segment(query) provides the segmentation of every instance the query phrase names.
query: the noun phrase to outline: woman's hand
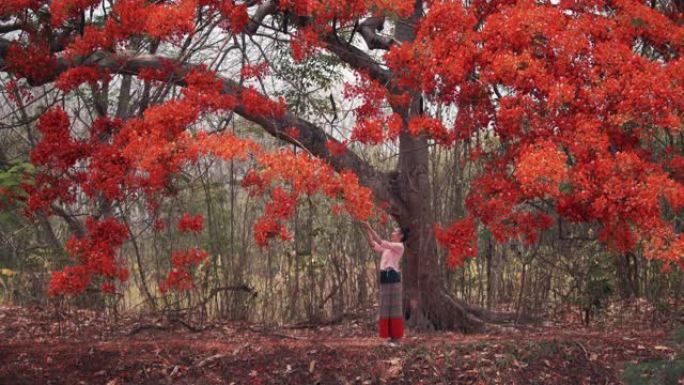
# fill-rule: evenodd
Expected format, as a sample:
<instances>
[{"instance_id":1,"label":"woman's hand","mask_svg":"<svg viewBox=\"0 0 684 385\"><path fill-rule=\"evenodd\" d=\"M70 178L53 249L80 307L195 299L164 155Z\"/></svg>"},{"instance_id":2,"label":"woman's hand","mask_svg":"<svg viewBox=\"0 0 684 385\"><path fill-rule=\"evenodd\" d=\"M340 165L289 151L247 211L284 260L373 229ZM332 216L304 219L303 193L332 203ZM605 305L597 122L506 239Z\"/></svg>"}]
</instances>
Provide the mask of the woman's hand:
<instances>
[{"instance_id":1,"label":"woman's hand","mask_svg":"<svg viewBox=\"0 0 684 385\"><path fill-rule=\"evenodd\" d=\"M382 243L382 238L379 237L379 236L373 229L367 221L362 222L362 223L366 229L368 237L371 242L378 243L378 244Z\"/></svg>"}]
</instances>

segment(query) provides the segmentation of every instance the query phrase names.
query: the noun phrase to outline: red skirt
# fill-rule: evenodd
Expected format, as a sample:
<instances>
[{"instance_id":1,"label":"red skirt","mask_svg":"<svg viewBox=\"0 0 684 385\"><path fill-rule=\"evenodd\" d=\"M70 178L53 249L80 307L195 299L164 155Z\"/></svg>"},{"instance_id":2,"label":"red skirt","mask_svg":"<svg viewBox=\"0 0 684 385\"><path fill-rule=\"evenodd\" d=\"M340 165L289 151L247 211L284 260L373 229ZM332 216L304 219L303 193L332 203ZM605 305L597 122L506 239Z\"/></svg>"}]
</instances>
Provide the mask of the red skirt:
<instances>
[{"instance_id":1,"label":"red skirt","mask_svg":"<svg viewBox=\"0 0 684 385\"><path fill-rule=\"evenodd\" d=\"M404 333L403 304L402 301L402 286L400 280L397 282L383 282L383 275L381 275L380 289L379 324L379 334L381 338L390 338L397 339L403 337ZM397 279L392 279L392 281L397 281ZM400 274L396 271L396 275Z\"/></svg>"}]
</instances>

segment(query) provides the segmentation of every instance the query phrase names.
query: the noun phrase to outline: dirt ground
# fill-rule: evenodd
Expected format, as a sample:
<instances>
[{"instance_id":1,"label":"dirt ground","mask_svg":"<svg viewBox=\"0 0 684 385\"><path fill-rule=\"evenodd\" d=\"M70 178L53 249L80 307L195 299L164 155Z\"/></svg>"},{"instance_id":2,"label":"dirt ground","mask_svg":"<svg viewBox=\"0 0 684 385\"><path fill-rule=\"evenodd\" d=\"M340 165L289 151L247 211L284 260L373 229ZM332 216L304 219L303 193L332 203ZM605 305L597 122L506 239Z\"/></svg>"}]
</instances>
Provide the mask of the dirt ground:
<instances>
[{"instance_id":1,"label":"dirt ground","mask_svg":"<svg viewBox=\"0 0 684 385\"><path fill-rule=\"evenodd\" d=\"M658 360L672 360L680 353L669 337L669 330L626 324L590 329L573 323L536 325L524 328L504 328L491 333L467 336L455 333L414 334L410 330L400 347L390 347L374 336L374 325L370 319L350 321L340 325L307 329L265 329L257 325L233 322L197 326L153 319L120 319L116 322L107 321L102 314L84 311L75 312L58 322L50 311L33 308L0 306L0 384L258 384L621 384L623 370L627 365Z\"/></svg>"}]
</instances>

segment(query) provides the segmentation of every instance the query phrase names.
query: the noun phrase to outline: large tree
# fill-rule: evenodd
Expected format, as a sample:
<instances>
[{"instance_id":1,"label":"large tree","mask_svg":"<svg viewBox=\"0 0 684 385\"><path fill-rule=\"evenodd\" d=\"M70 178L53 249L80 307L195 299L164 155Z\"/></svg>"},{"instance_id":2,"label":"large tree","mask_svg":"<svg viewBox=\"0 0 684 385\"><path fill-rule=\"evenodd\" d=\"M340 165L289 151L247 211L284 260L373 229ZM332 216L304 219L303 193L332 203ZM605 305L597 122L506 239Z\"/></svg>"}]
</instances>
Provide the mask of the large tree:
<instances>
[{"instance_id":1,"label":"large tree","mask_svg":"<svg viewBox=\"0 0 684 385\"><path fill-rule=\"evenodd\" d=\"M152 1L138 0L4 0L0 6L0 69L8 75L2 86L16 108L20 124L36 123L41 138L30 136L32 162L38 167L34 185L28 185L27 213L40 218L54 214L65 219L75 235L66 247L82 263L54 275L51 287L54 294L80 292L96 275L110 280L125 279L128 272L116 262L117 248L127 239L126 227L116 219L120 202L144 199L153 213L157 197L173 191L174 178L184 165L206 155L226 159L254 156L259 166L242 183L274 200L255 227L258 242L264 244L274 235L288 236L282 224L300 195L322 192L337 200L358 220L371 216L370 192L401 226L411 229L404 266L407 317L415 325L476 331L495 315L466 306L445 292L436 239L447 248L450 267L477 255L476 228L487 228L498 242L535 243L541 231L565 223L589 223L590 232L620 256L635 250L650 258L681 265L684 246L676 221L684 203L684 148L681 117L684 98L682 3L675 1L517 1L283 0L239 1L205 0ZM284 79L304 80L312 74L297 70L285 76L267 72L283 56L282 44L289 44L288 54L299 63L325 56L349 81L344 92L354 111L352 130L346 137L329 133L325 118L286 105L274 96ZM480 171L466 198L467 216L436 231L429 173L429 150L434 145L464 147ZM236 137L225 130L203 131L201 119L232 119L234 113L258 125L274 137L306 150L297 156L285 152L267 153L250 140ZM348 147L348 141L361 143L355 149L389 142L398 145L397 170L382 173ZM178 269L166 284L181 286L187 283L183 268L204 258L203 251L191 250L173 256ZM69 208L77 199L90 201L89 220L81 221ZM239 52L239 68L226 68L223 61ZM93 113L85 116L72 106L84 102ZM195 229L192 218L186 218L183 228ZM337 117L334 95L329 115ZM276 87L264 84L277 77Z\"/></svg>"}]
</instances>

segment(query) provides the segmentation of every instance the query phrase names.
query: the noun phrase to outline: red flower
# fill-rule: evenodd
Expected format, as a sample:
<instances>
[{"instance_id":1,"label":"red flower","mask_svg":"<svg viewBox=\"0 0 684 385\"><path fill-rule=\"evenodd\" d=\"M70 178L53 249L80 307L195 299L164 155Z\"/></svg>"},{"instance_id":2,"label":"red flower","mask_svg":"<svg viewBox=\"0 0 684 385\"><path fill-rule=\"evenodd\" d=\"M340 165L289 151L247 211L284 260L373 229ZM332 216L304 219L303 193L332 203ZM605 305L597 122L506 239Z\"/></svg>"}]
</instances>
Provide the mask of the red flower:
<instances>
[{"instance_id":1,"label":"red flower","mask_svg":"<svg viewBox=\"0 0 684 385\"><path fill-rule=\"evenodd\" d=\"M333 139L328 139L326 142L326 146L328 150L332 156L340 156L346 153L347 149L347 147L344 142L340 142Z\"/></svg>"},{"instance_id":2,"label":"red flower","mask_svg":"<svg viewBox=\"0 0 684 385\"><path fill-rule=\"evenodd\" d=\"M188 213L184 213L182 217L178 220L178 230L182 232L195 232L197 233L202 231L204 223L204 217L200 214L192 216Z\"/></svg>"},{"instance_id":3,"label":"red flower","mask_svg":"<svg viewBox=\"0 0 684 385\"><path fill-rule=\"evenodd\" d=\"M468 217L455 222L449 227L446 230L439 226L435 226L435 234L438 242L448 249L449 253L447 259L447 263L450 268L455 268L462 265L466 258L471 257L476 257L478 252L475 222L473 218Z\"/></svg>"}]
</instances>

